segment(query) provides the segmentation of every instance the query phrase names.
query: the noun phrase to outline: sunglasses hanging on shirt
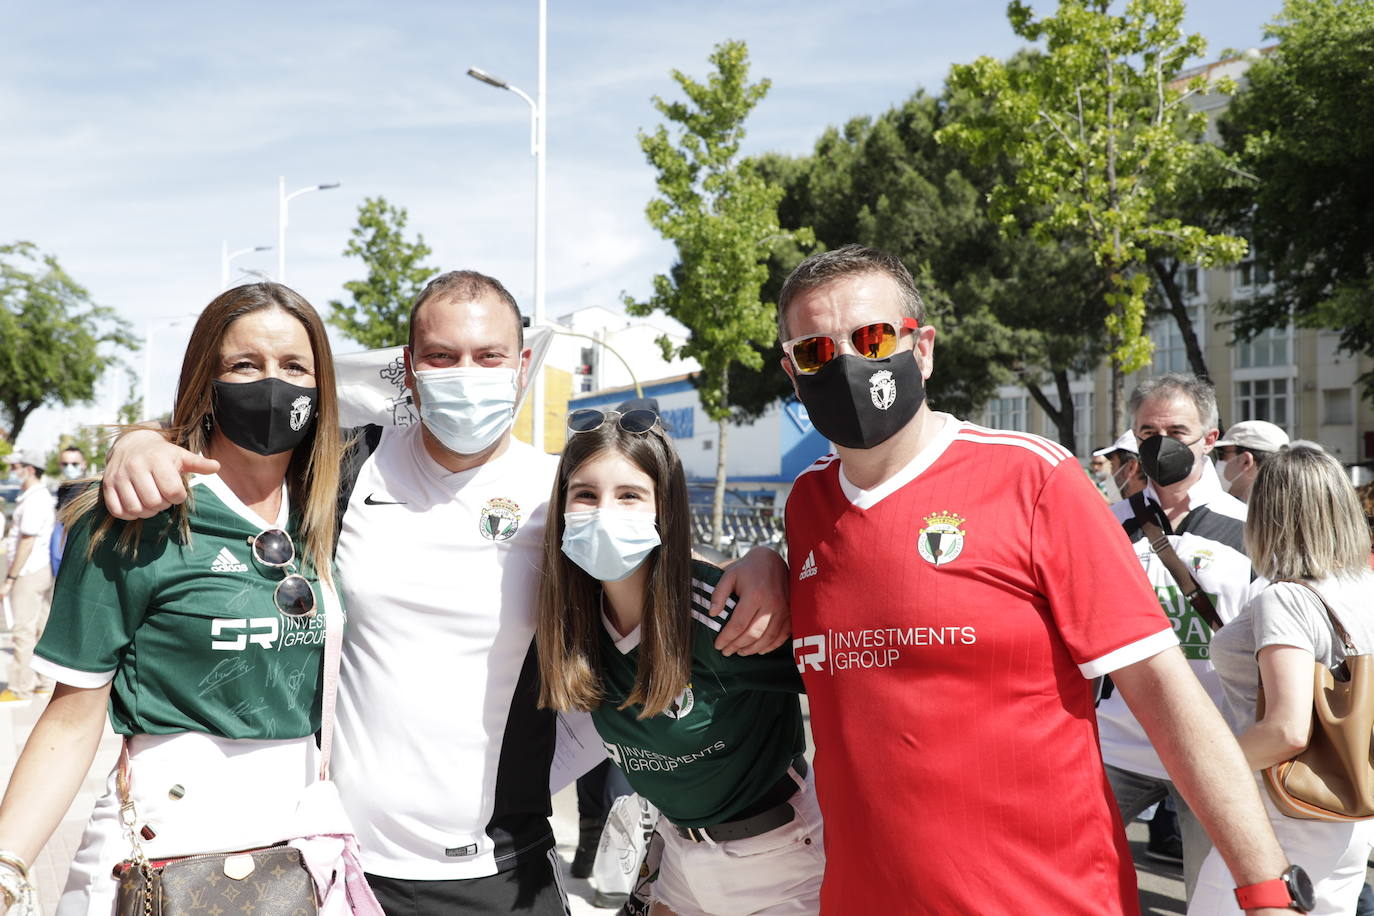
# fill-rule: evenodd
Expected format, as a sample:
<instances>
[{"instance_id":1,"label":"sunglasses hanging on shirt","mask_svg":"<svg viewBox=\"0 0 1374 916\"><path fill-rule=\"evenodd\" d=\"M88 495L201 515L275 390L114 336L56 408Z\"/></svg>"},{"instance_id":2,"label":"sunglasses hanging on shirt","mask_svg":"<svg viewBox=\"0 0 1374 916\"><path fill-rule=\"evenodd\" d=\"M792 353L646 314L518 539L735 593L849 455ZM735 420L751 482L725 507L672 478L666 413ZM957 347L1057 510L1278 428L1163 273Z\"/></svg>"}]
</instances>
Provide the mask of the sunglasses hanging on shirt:
<instances>
[{"instance_id":1,"label":"sunglasses hanging on shirt","mask_svg":"<svg viewBox=\"0 0 1374 916\"><path fill-rule=\"evenodd\" d=\"M272 528L247 539L255 559L265 566L286 570L287 574L274 590L274 602L281 613L286 616L300 618L314 617L316 610L316 603L313 590L308 580L294 570L296 554L294 544L287 532L279 528Z\"/></svg>"}]
</instances>

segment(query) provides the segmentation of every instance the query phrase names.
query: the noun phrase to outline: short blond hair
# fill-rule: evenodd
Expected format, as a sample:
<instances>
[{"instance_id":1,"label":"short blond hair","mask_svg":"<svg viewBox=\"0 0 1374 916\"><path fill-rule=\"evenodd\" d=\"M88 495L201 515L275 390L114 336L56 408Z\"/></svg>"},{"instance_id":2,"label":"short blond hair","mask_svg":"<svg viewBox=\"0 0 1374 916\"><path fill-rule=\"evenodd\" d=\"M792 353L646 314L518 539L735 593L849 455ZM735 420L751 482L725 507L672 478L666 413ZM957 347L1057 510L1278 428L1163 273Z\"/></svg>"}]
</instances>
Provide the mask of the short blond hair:
<instances>
[{"instance_id":1,"label":"short blond hair","mask_svg":"<svg viewBox=\"0 0 1374 916\"><path fill-rule=\"evenodd\" d=\"M1353 486L1339 462L1316 443L1299 440L1277 450L1260 467L1250 496L1244 531L1244 545L1256 572L1270 580L1293 579L1320 579L1339 574L1356 575L1367 568L1371 542L1363 511Z\"/></svg>"}]
</instances>

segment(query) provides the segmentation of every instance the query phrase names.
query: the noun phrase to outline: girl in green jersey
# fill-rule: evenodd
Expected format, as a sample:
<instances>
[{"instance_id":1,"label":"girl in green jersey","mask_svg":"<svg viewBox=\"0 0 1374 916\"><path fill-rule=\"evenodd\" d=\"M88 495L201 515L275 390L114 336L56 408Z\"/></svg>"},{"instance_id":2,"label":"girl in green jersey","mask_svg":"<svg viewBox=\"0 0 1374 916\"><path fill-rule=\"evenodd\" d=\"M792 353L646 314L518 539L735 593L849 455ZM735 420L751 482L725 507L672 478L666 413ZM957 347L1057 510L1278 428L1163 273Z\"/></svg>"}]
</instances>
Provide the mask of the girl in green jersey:
<instances>
[{"instance_id":1,"label":"girl in green jersey","mask_svg":"<svg viewBox=\"0 0 1374 916\"><path fill-rule=\"evenodd\" d=\"M654 408L609 412L582 409L569 416L569 435L551 498L537 630L543 707L589 711L607 750L635 790L661 810L658 832L663 850L653 893L656 915L817 913L823 862L821 821L803 754L805 743L799 700L801 681L788 644L761 656L723 655L713 644L728 611L715 619L707 613L721 570L693 559L685 473Z\"/></svg>"},{"instance_id":2,"label":"girl in green jersey","mask_svg":"<svg viewBox=\"0 0 1374 916\"><path fill-rule=\"evenodd\" d=\"M230 289L208 304L196 323L185 354L167 439L188 450L185 503L138 522L116 522L99 503L99 487L91 487L67 509L69 539L46 630L36 649L34 665L59 683L14 769L0 812L0 883L7 899L22 887L24 873L61 820L93 762L106 718L127 741L135 824L149 858L265 845L302 835L294 808L315 770L325 618L340 619L329 582L341 451L332 358L325 329L315 310L298 294L273 282ZM121 828L113 773L109 790L97 804L68 876L58 915L111 914L117 885L111 868L131 854L131 839Z\"/></svg>"}]
</instances>

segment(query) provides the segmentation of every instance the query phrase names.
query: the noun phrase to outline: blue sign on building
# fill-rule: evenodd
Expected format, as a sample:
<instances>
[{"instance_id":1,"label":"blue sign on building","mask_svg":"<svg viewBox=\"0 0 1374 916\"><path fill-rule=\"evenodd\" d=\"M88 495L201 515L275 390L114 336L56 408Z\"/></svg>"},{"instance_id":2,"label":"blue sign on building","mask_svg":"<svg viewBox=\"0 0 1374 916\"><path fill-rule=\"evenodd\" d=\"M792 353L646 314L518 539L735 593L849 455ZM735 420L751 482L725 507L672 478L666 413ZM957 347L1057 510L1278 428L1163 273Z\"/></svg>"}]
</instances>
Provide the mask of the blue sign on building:
<instances>
[{"instance_id":1,"label":"blue sign on building","mask_svg":"<svg viewBox=\"0 0 1374 916\"><path fill-rule=\"evenodd\" d=\"M661 410L661 417L665 427L673 438L680 439L689 439L694 437L694 421L695 411L694 407L689 406L678 408Z\"/></svg>"}]
</instances>

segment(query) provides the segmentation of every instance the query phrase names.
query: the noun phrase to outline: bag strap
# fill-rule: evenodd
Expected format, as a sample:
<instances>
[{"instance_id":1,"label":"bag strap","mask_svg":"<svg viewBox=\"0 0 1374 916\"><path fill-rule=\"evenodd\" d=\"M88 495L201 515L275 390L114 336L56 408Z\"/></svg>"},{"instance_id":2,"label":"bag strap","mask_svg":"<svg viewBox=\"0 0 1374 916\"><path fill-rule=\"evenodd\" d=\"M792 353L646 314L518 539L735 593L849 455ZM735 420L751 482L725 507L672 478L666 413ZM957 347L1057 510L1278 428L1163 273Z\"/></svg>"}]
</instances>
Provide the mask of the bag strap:
<instances>
[{"instance_id":1,"label":"bag strap","mask_svg":"<svg viewBox=\"0 0 1374 916\"><path fill-rule=\"evenodd\" d=\"M1321 593L1307 581L1299 579L1281 579L1275 581L1295 584L1304 587L1316 597L1323 607L1329 620L1333 627L1336 634L1345 647L1347 656L1359 654L1348 632L1338 619L1333 609Z\"/></svg>"},{"instance_id":2,"label":"bag strap","mask_svg":"<svg viewBox=\"0 0 1374 916\"><path fill-rule=\"evenodd\" d=\"M331 582L321 578L320 585L325 616L325 635L321 700L321 721L319 767L319 780L327 780L333 737L341 652L343 624L343 609Z\"/></svg>"},{"instance_id":3,"label":"bag strap","mask_svg":"<svg viewBox=\"0 0 1374 916\"><path fill-rule=\"evenodd\" d=\"M1187 566L1178 555L1164 530L1155 519L1155 514L1150 511L1143 494L1138 492L1130 497L1130 502L1136 521L1154 554L1159 557L1194 609L1213 631L1219 630L1223 624L1209 596L1204 592Z\"/></svg>"}]
</instances>

